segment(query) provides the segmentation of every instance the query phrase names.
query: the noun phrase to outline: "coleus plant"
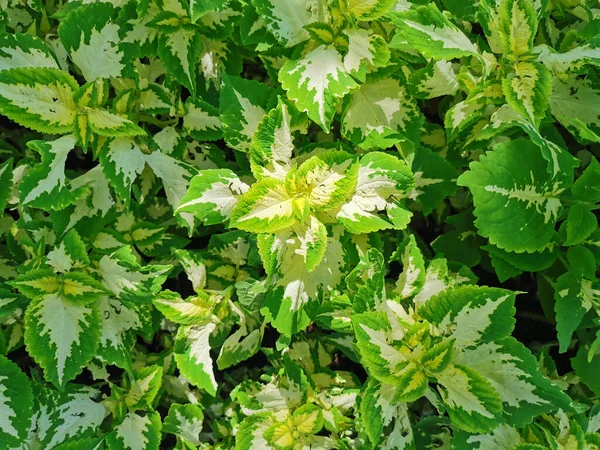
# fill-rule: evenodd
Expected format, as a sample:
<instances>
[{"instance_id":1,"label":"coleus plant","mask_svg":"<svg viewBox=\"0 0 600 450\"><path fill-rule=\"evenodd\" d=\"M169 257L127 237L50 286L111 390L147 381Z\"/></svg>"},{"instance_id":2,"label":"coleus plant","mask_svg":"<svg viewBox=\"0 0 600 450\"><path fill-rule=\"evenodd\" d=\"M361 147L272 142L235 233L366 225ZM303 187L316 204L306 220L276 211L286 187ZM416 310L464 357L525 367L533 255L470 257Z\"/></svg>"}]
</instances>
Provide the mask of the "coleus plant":
<instances>
[{"instance_id":1,"label":"coleus plant","mask_svg":"<svg viewBox=\"0 0 600 450\"><path fill-rule=\"evenodd\" d=\"M595 0L413 0L208 0L0 1L0 449L218 449L572 449L600 449L600 282L597 277L600 237L596 213L600 199L600 7Z\"/></svg>"}]
</instances>

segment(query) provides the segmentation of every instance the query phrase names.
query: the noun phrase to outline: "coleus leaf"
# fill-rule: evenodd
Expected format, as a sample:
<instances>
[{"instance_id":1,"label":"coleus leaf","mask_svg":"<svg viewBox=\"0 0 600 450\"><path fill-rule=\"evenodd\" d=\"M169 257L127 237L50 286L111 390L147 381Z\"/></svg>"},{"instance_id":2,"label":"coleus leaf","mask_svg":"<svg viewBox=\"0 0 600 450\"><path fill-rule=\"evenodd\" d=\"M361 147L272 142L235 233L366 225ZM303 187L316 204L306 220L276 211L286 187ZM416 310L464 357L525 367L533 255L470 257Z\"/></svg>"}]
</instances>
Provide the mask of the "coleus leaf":
<instances>
[{"instance_id":1,"label":"coleus leaf","mask_svg":"<svg viewBox=\"0 0 600 450\"><path fill-rule=\"evenodd\" d=\"M25 67L36 68L50 68L59 69L58 65L52 53L42 40L35 36L20 33L10 34L7 33L0 36L0 71L15 68Z\"/></svg>"},{"instance_id":2,"label":"coleus leaf","mask_svg":"<svg viewBox=\"0 0 600 450\"><path fill-rule=\"evenodd\" d=\"M461 175L456 182L460 185L469 187L474 197L476 225L481 235L488 238L491 243L506 251L531 252L543 249L553 236L554 228L562 207L560 195L572 185L573 173L569 162L564 162L568 155L558 155L565 168L554 177L544 169L544 159L535 145L523 140L518 140L496 146L494 150L481 157L479 162L470 163L471 170ZM499 166L503 168L502 176L497 176Z\"/></svg>"},{"instance_id":3,"label":"coleus leaf","mask_svg":"<svg viewBox=\"0 0 600 450\"><path fill-rule=\"evenodd\" d=\"M178 329L175 345L175 358L178 367L182 374L192 383L213 396L215 395L218 387L213 372L213 365L210 353L209 337L215 328L215 323L208 323L197 325L182 326Z\"/></svg>"},{"instance_id":4,"label":"coleus leaf","mask_svg":"<svg viewBox=\"0 0 600 450\"><path fill-rule=\"evenodd\" d=\"M80 191L73 192L68 186L65 171L65 165L68 154L75 147L76 141L73 135L67 135L52 141L29 141L27 145L41 154L42 163L28 172L19 185L21 204L48 209L62 209L76 200Z\"/></svg>"},{"instance_id":5,"label":"coleus leaf","mask_svg":"<svg viewBox=\"0 0 600 450\"><path fill-rule=\"evenodd\" d=\"M0 355L0 411L2 415L2 426L0 430L0 437L6 446L16 447L22 443L26 439L31 421L33 410L34 400L31 385L28 377L19 369L17 365L4 356Z\"/></svg>"},{"instance_id":6,"label":"coleus leaf","mask_svg":"<svg viewBox=\"0 0 600 450\"><path fill-rule=\"evenodd\" d=\"M73 95L78 86L74 78L67 73L57 69L39 68L17 68L0 72L0 112L21 125L37 131L53 134L61 134L70 132L74 126L77 108L73 100Z\"/></svg>"},{"instance_id":7,"label":"coleus leaf","mask_svg":"<svg viewBox=\"0 0 600 450\"><path fill-rule=\"evenodd\" d=\"M294 214L294 197L290 195L283 181L276 179L267 178L253 184L245 195L239 198L231 213L230 226L253 232L274 232L290 226L296 221Z\"/></svg>"},{"instance_id":8,"label":"coleus leaf","mask_svg":"<svg viewBox=\"0 0 600 450\"><path fill-rule=\"evenodd\" d=\"M426 6L421 6L413 10L399 13L390 13L391 19L398 28L397 33L403 37L407 42L425 57L437 60L459 58L465 56L479 56L478 50L467 36L444 16L433 3Z\"/></svg>"},{"instance_id":9,"label":"coleus leaf","mask_svg":"<svg viewBox=\"0 0 600 450\"><path fill-rule=\"evenodd\" d=\"M510 77L502 79L502 87L508 104L532 122L537 125L544 116L547 109L552 91L552 85L551 74L542 64L532 61L523 61L515 64L514 69L514 73Z\"/></svg>"},{"instance_id":10,"label":"coleus leaf","mask_svg":"<svg viewBox=\"0 0 600 450\"><path fill-rule=\"evenodd\" d=\"M314 22L321 21L326 18L327 11L325 5L318 5L314 8L308 8L302 0L294 0L287 2L279 2L275 0L253 0L252 2L258 14L264 21L268 30L286 47L291 47L309 39L310 35L304 27Z\"/></svg>"},{"instance_id":11,"label":"coleus leaf","mask_svg":"<svg viewBox=\"0 0 600 450\"><path fill-rule=\"evenodd\" d=\"M413 136L418 132L423 120L422 116L415 101L408 94L407 87L394 78L386 78L367 82L345 99L342 117L342 135L362 148L369 149L387 148L402 139L402 136Z\"/></svg>"},{"instance_id":12,"label":"coleus leaf","mask_svg":"<svg viewBox=\"0 0 600 450\"><path fill-rule=\"evenodd\" d=\"M309 51L296 60L287 60L283 65L279 73L279 79L289 98L294 101L299 110L307 112L308 116L319 125L325 132L329 132L330 126L335 114L338 100L355 88L357 84L347 71L343 63L342 56L334 47L322 45Z\"/></svg>"},{"instance_id":13,"label":"coleus leaf","mask_svg":"<svg viewBox=\"0 0 600 450\"><path fill-rule=\"evenodd\" d=\"M579 80L575 78L569 78L565 83L555 78L552 87L552 94L549 101L550 110L555 119L571 132L577 140L584 143L591 142L600 142L600 109L598 106L600 98L600 89L597 79L594 83L594 78L590 77L583 80Z\"/></svg>"},{"instance_id":14,"label":"coleus leaf","mask_svg":"<svg viewBox=\"0 0 600 450\"><path fill-rule=\"evenodd\" d=\"M401 402L393 402L396 395L396 387L390 384L380 383L370 377L367 383L367 387L364 393L361 404L361 417L370 441L375 445L382 441L382 445L393 445L402 450L414 450L414 436L408 413L407 403ZM393 423L393 427L390 433L383 433L384 428Z\"/></svg>"},{"instance_id":15,"label":"coleus leaf","mask_svg":"<svg viewBox=\"0 0 600 450\"><path fill-rule=\"evenodd\" d=\"M67 382L75 378L88 363L96 353L100 337L100 318L97 307L93 304L74 301L59 293L54 293L34 298L25 311L25 343L29 352L43 369L45 378L59 388L64 388Z\"/></svg>"},{"instance_id":16,"label":"coleus leaf","mask_svg":"<svg viewBox=\"0 0 600 450\"><path fill-rule=\"evenodd\" d=\"M95 432L106 416L106 408L98 402L99 392L92 387L69 384L63 392L47 387L34 386L35 390L36 409L33 419L27 444L31 446L34 442L46 448L56 448L61 443L93 436Z\"/></svg>"},{"instance_id":17,"label":"coleus leaf","mask_svg":"<svg viewBox=\"0 0 600 450\"><path fill-rule=\"evenodd\" d=\"M253 80L248 80L237 77L223 75L220 93L220 102L219 110L223 128L224 139L234 149L245 152L249 151L253 137L262 118L265 114L274 91L271 87Z\"/></svg>"},{"instance_id":18,"label":"coleus leaf","mask_svg":"<svg viewBox=\"0 0 600 450\"><path fill-rule=\"evenodd\" d=\"M279 98L277 107L271 110L262 120L258 125L255 133L252 138L250 157L251 169L256 178L259 179L266 177L276 178L284 180L291 168L294 146L291 125L292 118L289 112L289 108L285 101Z\"/></svg>"},{"instance_id":19,"label":"coleus leaf","mask_svg":"<svg viewBox=\"0 0 600 450\"><path fill-rule=\"evenodd\" d=\"M204 415L201 408L197 405L191 404L185 404L183 405L174 403L170 406L168 414L163 423L162 432L175 435L191 445L196 446L200 445L199 434L202 432Z\"/></svg>"},{"instance_id":20,"label":"coleus leaf","mask_svg":"<svg viewBox=\"0 0 600 450\"><path fill-rule=\"evenodd\" d=\"M122 422L115 427L106 437L106 442L108 450L133 450L142 448L150 450L158 450L161 438L161 420L158 412L152 411L144 415L134 412L129 412L125 417Z\"/></svg>"},{"instance_id":21,"label":"coleus leaf","mask_svg":"<svg viewBox=\"0 0 600 450\"><path fill-rule=\"evenodd\" d=\"M351 233L366 233L388 228L403 228L395 225L392 219L388 220L378 215L379 211L388 210L388 216L390 211L395 205L394 196L400 197L412 187L414 182L411 172L404 162L393 156L378 152L370 152L359 160L356 187L349 200L341 206L335 217Z\"/></svg>"},{"instance_id":22,"label":"coleus leaf","mask_svg":"<svg viewBox=\"0 0 600 450\"><path fill-rule=\"evenodd\" d=\"M61 22L58 31L61 41L73 62L80 70L87 81L93 81L98 78L120 77L126 75L126 66L131 55L126 52L125 47L121 42L119 35L119 26L111 21L114 11L112 5L105 3L98 3L83 6L72 10Z\"/></svg>"},{"instance_id":23,"label":"coleus leaf","mask_svg":"<svg viewBox=\"0 0 600 450\"><path fill-rule=\"evenodd\" d=\"M145 164L145 156L139 146L134 139L127 137L119 137L106 141L104 146L100 151L100 161L104 174L126 206L130 203L131 193L131 187L135 180L143 171Z\"/></svg>"},{"instance_id":24,"label":"coleus leaf","mask_svg":"<svg viewBox=\"0 0 600 450\"><path fill-rule=\"evenodd\" d=\"M300 165L297 170L290 172L286 180L286 186L291 195L297 194L304 195L304 199L313 211L323 211L335 209L341 205L354 187L356 182L356 175L358 168L352 155L344 151L331 150L321 153L310 158ZM299 200L296 204L298 209L304 209Z\"/></svg>"},{"instance_id":25,"label":"coleus leaf","mask_svg":"<svg viewBox=\"0 0 600 450\"><path fill-rule=\"evenodd\" d=\"M561 352L565 352L570 345L573 332L578 328L585 314L595 306L600 299L600 283L596 280L592 280L585 278L582 270L573 268L562 275L557 279L554 294L556 302L554 308L556 315L558 338Z\"/></svg>"},{"instance_id":26,"label":"coleus leaf","mask_svg":"<svg viewBox=\"0 0 600 450\"><path fill-rule=\"evenodd\" d=\"M158 55L165 66L170 72L174 78L184 86L195 96L196 90L196 68L201 51L201 36L194 28L182 27L174 31L166 33L160 33L158 41Z\"/></svg>"},{"instance_id":27,"label":"coleus leaf","mask_svg":"<svg viewBox=\"0 0 600 450\"><path fill-rule=\"evenodd\" d=\"M538 414L551 412L559 408L571 409L571 399L561 389L546 378L539 372L537 359L521 344L511 337L494 342L490 342L455 353L454 363L460 364L476 371L485 377L491 384L499 395L503 405L502 415L508 423L520 427L531 423Z\"/></svg>"},{"instance_id":28,"label":"coleus leaf","mask_svg":"<svg viewBox=\"0 0 600 450\"><path fill-rule=\"evenodd\" d=\"M183 131L195 139L200 140L215 140L221 138L222 134L222 124L217 109L211 105L199 99L191 97L186 103L186 112L183 118Z\"/></svg>"},{"instance_id":29,"label":"coleus leaf","mask_svg":"<svg viewBox=\"0 0 600 450\"><path fill-rule=\"evenodd\" d=\"M5 208L10 197L13 186L12 179L13 181L13 173L12 169L13 165L13 160L14 159L10 158L0 165L0 211L4 211Z\"/></svg>"},{"instance_id":30,"label":"coleus leaf","mask_svg":"<svg viewBox=\"0 0 600 450\"><path fill-rule=\"evenodd\" d=\"M269 288L263 307L261 311L279 332L289 336L302 330L309 325L320 295L325 295L336 287L342 279L346 262L342 245L338 239L328 237L325 252L319 265L311 272L307 271L305 256L296 250L302 248L302 242L297 237L286 242L278 235L261 235L258 242L261 256L266 270L274 281L273 285ZM283 236L289 239L289 233Z\"/></svg>"},{"instance_id":31,"label":"coleus leaf","mask_svg":"<svg viewBox=\"0 0 600 450\"><path fill-rule=\"evenodd\" d=\"M378 19L386 13L395 4L394 0L346 0L343 4L343 9L346 14L348 14L355 19L361 21L370 21Z\"/></svg>"},{"instance_id":32,"label":"coleus leaf","mask_svg":"<svg viewBox=\"0 0 600 450\"><path fill-rule=\"evenodd\" d=\"M501 3L498 25L499 34L504 48L504 53L511 59L515 60L528 53L533 49L533 44L537 29L538 24L536 11L531 0L506 0Z\"/></svg>"},{"instance_id":33,"label":"coleus leaf","mask_svg":"<svg viewBox=\"0 0 600 450\"><path fill-rule=\"evenodd\" d=\"M247 184L241 181L235 173L227 169L211 169L202 171L192 178L189 188L176 210L177 213L182 212L187 212L192 213L207 225L211 225L221 223L227 221L238 202L239 196L247 192L249 188Z\"/></svg>"},{"instance_id":34,"label":"coleus leaf","mask_svg":"<svg viewBox=\"0 0 600 450\"><path fill-rule=\"evenodd\" d=\"M380 36L361 29L352 29L344 32L348 39L348 51L343 60L346 70L355 78L364 82L367 73L378 67L383 67L388 63L390 56L386 41Z\"/></svg>"}]
</instances>

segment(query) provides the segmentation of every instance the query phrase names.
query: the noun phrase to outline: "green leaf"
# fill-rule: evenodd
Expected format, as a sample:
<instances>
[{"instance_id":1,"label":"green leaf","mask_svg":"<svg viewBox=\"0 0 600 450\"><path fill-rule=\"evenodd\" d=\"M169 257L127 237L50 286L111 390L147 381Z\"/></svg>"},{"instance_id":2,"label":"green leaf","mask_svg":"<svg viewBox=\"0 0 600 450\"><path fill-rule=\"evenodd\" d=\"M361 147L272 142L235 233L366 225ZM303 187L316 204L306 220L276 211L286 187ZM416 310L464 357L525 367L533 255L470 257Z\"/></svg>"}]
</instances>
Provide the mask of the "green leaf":
<instances>
[{"instance_id":1,"label":"green leaf","mask_svg":"<svg viewBox=\"0 0 600 450\"><path fill-rule=\"evenodd\" d=\"M423 121L422 115L414 99L409 96L406 87L393 78L385 78L378 81L371 81L363 84L349 96L345 99L343 112L341 120L343 136L364 149L372 149L387 148L399 141L402 135L416 135Z\"/></svg>"},{"instance_id":2,"label":"green leaf","mask_svg":"<svg viewBox=\"0 0 600 450\"><path fill-rule=\"evenodd\" d=\"M73 99L74 92L79 86L73 77L67 73L57 69L25 68L17 68L0 72L0 112L21 125L37 131L52 134L60 134L67 133L73 130L77 109Z\"/></svg>"},{"instance_id":3,"label":"green leaf","mask_svg":"<svg viewBox=\"0 0 600 450\"><path fill-rule=\"evenodd\" d=\"M192 22L193 23L197 22L201 18L208 13L215 12L221 10L228 2L225 0L190 0L190 14Z\"/></svg>"},{"instance_id":4,"label":"green leaf","mask_svg":"<svg viewBox=\"0 0 600 450\"><path fill-rule=\"evenodd\" d=\"M210 319L212 315L212 309L216 301L211 299L210 295L203 291L199 291L197 297L190 297L184 300L176 293L168 291L164 291L152 300L155 307L168 319L175 323L182 324L190 324L199 323Z\"/></svg>"},{"instance_id":5,"label":"green leaf","mask_svg":"<svg viewBox=\"0 0 600 450\"><path fill-rule=\"evenodd\" d=\"M514 64L514 72L502 80L502 88L508 104L534 124L539 125L541 120L545 115L552 92L552 80L550 72L540 63L533 61L524 61Z\"/></svg>"},{"instance_id":6,"label":"green leaf","mask_svg":"<svg viewBox=\"0 0 600 450\"><path fill-rule=\"evenodd\" d=\"M439 10L435 4L431 3L427 6L421 6L413 10L399 13L390 13L391 19L398 28L394 41L400 35L415 49L428 59L432 58L436 60L459 58L466 56L479 56L477 48L463 32L446 18Z\"/></svg>"},{"instance_id":7,"label":"green leaf","mask_svg":"<svg viewBox=\"0 0 600 450\"><path fill-rule=\"evenodd\" d=\"M158 450L161 438L161 421L160 416L156 410L143 415L133 412L129 412L121 423L116 426L106 437L106 442L108 450L136 450L140 449L149 450Z\"/></svg>"},{"instance_id":8,"label":"green leaf","mask_svg":"<svg viewBox=\"0 0 600 450\"><path fill-rule=\"evenodd\" d=\"M557 279L555 287L554 296L556 301L555 307L558 337L560 345L560 352L566 352L569 346L573 332L578 328L585 314L596 304L600 301L600 282L585 279L581 269L571 269Z\"/></svg>"},{"instance_id":9,"label":"green leaf","mask_svg":"<svg viewBox=\"0 0 600 450\"><path fill-rule=\"evenodd\" d=\"M598 227L597 219L593 212L580 203L575 203L569 210L566 222L566 234L567 236L564 245L569 246L580 244L592 234Z\"/></svg>"},{"instance_id":10,"label":"green leaf","mask_svg":"<svg viewBox=\"0 0 600 450\"><path fill-rule=\"evenodd\" d=\"M279 72L279 79L289 98L294 101L299 110L307 112L308 116L320 126L328 134L337 106L338 100L343 97L357 85L345 68L341 55L335 48L322 45L305 54L298 60L291 59L286 61Z\"/></svg>"},{"instance_id":11,"label":"green leaf","mask_svg":"<svg viewBox=\"0 0 600 450\"><path fill-rule=\"evenodd\" d=\"M204 325L193 325L180 327L177 333L175 348L175 359L180 372L192 383L212 396L216 396L217 384L213 372L213 365L210 353L209 337L215 328L215 324L209 323Z\"/></svg>"},{"instance_id":12,"label":"green leaf","mask_svg":"<svg viewBox=\"0 0 600 450\"><path fill-rule=\"evenodd\" d=\"M10 447L17 447L26 439L31 422L31 418L33 413L34 399L32 390L29 378L10 360L4 356L0 355L0 416L2 417L0 431L0 438L4 444Z\"/></svg>"},{"instance_id":13,"label":"green leaf","mask_svg":"<svg viewBox=\"0 0 600 450\"><path fill-rule=\"evenodd\" d=\"M254 232L274 232L290 226L296 221L294 214L294 198L288 191L283 181L269 178L257 182L252 185L246 194L239 198L231 213L230 226L238 228L242 230Z\"/></svg>"},{"instance_id":14,"label":"green leaf","mask_svg":"<svg viewBox=\"0 0 600 450\"><path fill-rule=\"evenodd\" d=\"M125 75L126 64L131 55L126 54L119 35L119 26L111 21L113 13L113 7L107 3L96 3L82 6L72 11L61 21L58 31L61 41L74 64L79 68L86 81L93 81L98 78L117 78Z\"/></svg>"},{"instance_id":15,"label":"green leaf","mask_svg":"<svg viewBox=\"0 0 600 450\"><path fill-rule=\"evenodd\" d=\"M445 159L437 153L423 147L416 149L412 165L412 171L414 174L414 186L409 194L409 198L417 202L421 206L424 215L429 215L440 203L444 199L452 195L456 192L456 181L457 173L455 168Z\"/></svg>"},{"instance_id":16,"label":"green leaf","mask_svg":"<svg viewBox=\"0 0 600 450\"><path fill-rule=\"evenodd\" d=\"M588 166L578 179L574 183L571 189L571 193L574 199L584 202L596 203L600 201L600 165L595 157L592 157Z\"/></svg>"},{"instance_id":17,"label":"green leaf","mask_svg":"<svg viewBox=\"0 0 600 450\"><path fill-rule=\"evenodd\" d=\"M85 305L68 299L62 294L48 294L32 300L25 313L25 342L28 352L44 370L45 379L62 389L70 381L75 378L88 363L96 353L100 337L100 318L97 308L93 305Z\"/></svg>"},{"instance_id":18,"label":"green leaf","mask_svg":"<svg viewBox=\"0 0 600 450\"><path fill-rule=\"evenodd\" d=\"M478 449L483 450L487 448L498 450L515 450L520 443L522 443L522 439L517 429L509 425L501 424L499 426L487 434L473 435L458 431L452 439L453 448L457 450L467 450Z\"/></svg>"},{"instance_id":19,"label":"green leaf","mask_svg":"<svg viewBox=\"0 0 600 450\"><path fill-rule=\"evenodd\" d=\"M571 363L574 369L576 374L581 380L596 396L600 396L600 379L598 376L600 369L600 359L597 355L591 360L588 359L588 349L583 346L579 348L576 356L571 359Z\"/></svg>"},{"instance_id":20,"label":"green leaf","mask_svg":"<svg viewBox=\"0 0 600 450\"><path fill-rule=\"evenodd\" d=\"M566 160L560 160L564 169L554 177L544 169L545 162L538 148L532 143L522 140L517 140L504 144L500 144L480 158L479 162L471 162L469 171L462 174L457 181L458 185L470 187L475 206L476 225L481 235L489 239L490 243L506 251L527 252L541 251L550 241L554 232L554 228L562 209L561 194L572 185L573 172Z\"/></svg>"}]
</instances>

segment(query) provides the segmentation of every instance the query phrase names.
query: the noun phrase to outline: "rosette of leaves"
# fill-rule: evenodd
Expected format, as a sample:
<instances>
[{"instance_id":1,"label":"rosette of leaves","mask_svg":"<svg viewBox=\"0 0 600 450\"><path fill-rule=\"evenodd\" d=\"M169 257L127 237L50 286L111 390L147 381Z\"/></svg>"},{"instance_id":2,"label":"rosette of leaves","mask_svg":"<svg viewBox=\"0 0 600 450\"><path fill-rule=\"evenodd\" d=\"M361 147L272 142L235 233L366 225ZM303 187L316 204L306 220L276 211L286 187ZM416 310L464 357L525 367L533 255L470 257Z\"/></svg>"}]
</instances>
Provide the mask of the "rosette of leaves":
<instances>
[{"instance_id":1,"label":"rosette of leaves","mask_svg":"<svg viewBox=\"0 0 600 450\"><path fill-rule=\"evenodd\" d=\"M229 221L229 226L258 234L257 241L267 276L267 293L263 312L280 332L289 335L302 330L310 323L311 313L318 299L338 284L345 263L339 237L339 233L367 233L390 228L405 229L411 214L403 204L403 199L414 183L410 169L397 157L381 152L371 152L362 156L355 155L345 150L323 147L296 149L294 144L293 125L297 112L288 112L292 107L281 101L258 125L249 156L254 183L247 185L234 171L219 169L201 171L193 180L177 211L192 213L207 225Z\"/></svg>"},{"instance_id":2,"label":"rosette of leaves","mask_svg":"<svg viewBox=\"0 0 600 450\"><path fill-rule=\"evenodd\" d=\"M352 323L361 360L370 376L362 401L361 417L365 431L373 444L402 436L408 446L412 445L412 432L407 424L407 402L413 402L423 397L428 398L440 413L446 413L455 428L473 433L494 429L501 423L523 426L529 424L540 414L561 409L572 410L571 399L539 372L537 360L524 346L510 336L514 325L514 301L516 293L500 289L457 284L457 279L448 277L449 272L444 259L433 259L427 267L413 237L407 241L402 258L403 270L393 293L386 293L382 275L371 278L374 282L359 286L353 306ZM381 271L382 256L371 250L366 264L356 269L356 279L370 268ZM393 420L391 435L382 432Z\"/></svg>"}]
</instances>

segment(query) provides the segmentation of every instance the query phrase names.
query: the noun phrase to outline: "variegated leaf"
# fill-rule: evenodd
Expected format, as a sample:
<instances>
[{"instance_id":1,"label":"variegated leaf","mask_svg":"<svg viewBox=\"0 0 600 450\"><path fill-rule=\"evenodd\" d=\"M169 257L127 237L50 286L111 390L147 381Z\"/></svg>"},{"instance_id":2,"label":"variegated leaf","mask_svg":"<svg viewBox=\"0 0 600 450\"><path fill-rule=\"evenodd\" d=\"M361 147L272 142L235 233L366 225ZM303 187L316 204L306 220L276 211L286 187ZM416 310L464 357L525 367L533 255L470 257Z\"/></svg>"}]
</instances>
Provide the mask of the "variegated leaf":
<instances>
[{"instance_id":1,"label":"variegated leaf","mask_svg":"<svg viewBox=\"0 0 600 450\"><path fill-rule=\"evenodd\" d=\"M238 201L239 196L248 191L248 185L241 181L235 173L227 169L212 169L210 170L204 170L192 178L189 188L176 210L176 213L183 212L192 213L207 225L211 225L221 223L227 221Z\"/></svg>"},{"instance_id":2,"label":"variegated leaf","mask_svg":"<svg viewBox=\"0 0 600 450\"><path fill-rule=\"evenodd\" d=\"M163 423L162 430L163 433L173 434L193 446L197 446L201 444L199 435L202 431L204 415L200 406L192 404L185 404L183 405L174 403L170 406L168 414Z\"/></svg>"},{"instance_id":3,"label":"variegated leaf","mask_svg":"<svg viewBox=\"0 0 600 450\"><path fill-rule=\"evenodd\" d=\"M245 152L250 150L252 140L257 130L259 124L268 109L269 101L273 93L273 89L265 84L252 80L248 80L237 77L223 75L220 96L220 115L223 127L224 140L234 149Z\"/></svg>"},{"instance_id":4,"label":"variegated leaf","mask_svg":"<svg viewBox=\"0 0 600 450\"><path fill-rule=\"evenodd\" d=\"M57 69L39 68L17 68L0 72L0 112L21 125L43 133L56 134L68 133L73 130L77 109L73 99L74 90L78 89L78 85L74 78L67 73Z\"/></svg>"},{"instance_id":5,"label":"variegated leaf","mask_svg":"<svg viewBox=\"0 0 600 450\"><path fill-rule=\"evenodd\" d=\"M370 81L361 85L361 87L346 98L341 120L342 126L342 134L356 144L365 149L372 149L387 148L403 139L403 136L414 136L421 126L423 119L422 115L415 101L409 95L406 87L397 80L392 78L386 78L378 81Z\"/></svg>"},{"instance_id":6,"label":"variegated leaf","mask_svg":"<svg viewBox=\"0 0 600 450\"><path fill-rule=\"evenodd\" d=\"M538 24L537 15L532 0L503 0L501 4L498 25L499 34L504 49L504 53L514 60L518 59L532 50Z\"/></svg>"},{"instance_id":7,"label":"variegated leaf","mask_svg":"<svg viewBox=\"0 0 600 450\"><path fill-rule=\"evenodd\" d=\"M356 187L350 199L342 205L336 215L336 219L349 231L356 234L366 233L383 229L396 227L391 217L387 219L377 214L381 211L388 209L388 213L395 205L393 196L401 196L413 186L413 178L407 166L397 158L380 152L371 152L361 158L359 163Z\"/></svg>"},{"instance_id":8,"label":"variegated leaf","mask_svg":"<svg viewBox=\"0 0 600 450\"><path fill-rule=\"evenodd\" d=\"M126 206L130 203L131 193L131 186L142 172L145 165L145 155L133 138L125 137L118 137L108 141L100 151L100 163L106 177Z\"/></svg>"},{"instance_id":9,"label":"variegated leaf","mask_svg":"<svg viewBox=\"0 0 600 450\"><path fill-rule=\"evenodd\" d=\"M196 92L196 67L198 63L201 52L201 35L193 28L181 27L175 31L168 33L163 33L159 36L158 43L158 54L165 67L169 70L173 77L189 90L194 96Z\"/></svg>"},{"instance_id":10,"label":"variegated leaf","mask_svg":"<svg viewBox=\"0 0 600 450\"><path fill-rule=\"evenodd\" d=\"M213 371L213 363L210 354L210 349L209 338L215 327L214 323L194 325L180 327L177 333L175 348L175 358L178 368L185 377L189 379L191 383L204 390L212 396L216 395L217 385Z\"/></svg>"},{"instance_id":11,"label":"variegated leaf","mask_svg":"<svg viewBox=\"0 0 600 450\"><path fill-rule=\"evenodd\" d=\"M554 227L562 209L561 194L573 184L573 173L570 156L560 153L558 161L563 170L554 176L545 170L545 161L536 145L524 140L517 140L504 144L497 145L494 150L481 157L479 161L470 164L470 170L461 175L457 181L458 185L469 187L474 199L476 220L475 224L482 236L489 238L490 243L508 251L532 252L541 250L548 244L554 233ZM502 176L497 176L499 168L502 168Z\"/></svg>"},{"instance_id":12,"label":"variegated leaf","mask_svg":"<svg viewBox=\"0 0 600 450\"><path fill-rule=\"evenodd\" d=\"M63 388L67 382L75 378L88 363L95 354L100 338L100 316L95 305L87 305L67 299L63 294L47 294L32 301L25 312L25 343L29 352L43 369L45 379L52 383L59 388Z\"/></svg>"},{"instance_id":13,"label":"variegated leaf","mask_svg":"<svg viewBox=\"0 0 600 450\"><path fill-rule=\"evenodd\" d=\"M48 209L61 209L77 200L77 195L69 189L65 171L65 165L68 154L75 146L75 138L71 134L52 141L30 141L28 145L41 154L42 163L28 172L19 185L21 204Z\"/></svg>"},{"instance_id":14,"label":"variegated leaf","mask_svg":"<svg viewBox=\"0 0 600 450\"><path fill-rule=\"evenodd\" d=\"M308 116L319 125L325 132L329 132L330 126L336 111L338 100L358 85L351 77L343 63L341 54L335 48L322 45L304 54L299 60L287 60L283 65L279 73L279 79L289 98L295 102L299 110L307 112Z\"/></svg>"},{"instance_id":15,"label":"variegated leaf","mask_svg":"<svg viewBox=\"0 0 600 450\"><path fill-rule=\"evenodd\" d=\"M317 4L313 6L305 3L303 0L292 0L285 2L280 2L276 0L253 0L252 2L258 14L266 24L267 29L286 47L291 47L309 39L310 35L304 27L312 23L325 20L328 13L325 5Z\"/></svg>"},{"instance_id":16,"label":"variegated leaf","mask_svg":"<svg viewBox=\"0 0 600 450\"><path fill-rule=\"evenodd\" d=\"M126 54L120 41L119 32L119 26L111 21L114 9L109 3L96 3L77 8L67 15L61 23L58 31L61 41L73 62L79 69L87 81L93 81L99 78L119 77L125 75L126 65L130 56Z\"/></svg>"},{"instance_id":17,"label":"variegated leaf","mask_svg":"<svg viewBox=\"0 0 600 450\"><path fill-rule=\"evenodd\" d=\"M31 421L34 403L33 393L29 379L13 362L4 356L0 354L0 438L1 442L8 447L16 447L22 443L26 439Z\"/></svg>"},{"instance_id":18,"label":"variegated leaf","mask_svg":"<svg viewBox=\"0 0 600 450\"><path fill-rule=\"evenodd\" d=\"M502 82L503 91L508 104L525 117L535 124L539 124L546 112L552 91L552 82L550 73L542 64L532 61L517 62L514 66L514 73L507 78L504 78Z\"/></svg>"},{"instance_id":19,"label":"variegated leaf","mask_svg":"<svg viewBox=\"0 0 600 450\"><path fill-rule=\"evenodd\" d=\"M425 57L437 60L459 58L465 56L479 56L478 50L468 37L455 25L446 18L432 2L427 6L422 6L410 11L389 14L393 21L398 26L397 33L405 39L415 49ZM393 46L393 40L390 45Z\"/></svg>"},{"instance_id":20,"label":"variegated leaf","mask_svg":"<svg viewBox=\"0 0 600 450\"><path fill-rule=\"evenodd\" d=\"M52 68L59 69L58 65L53 55L47 46L38 37L20 33L12 34L7 34L0 35L0 71L15 68L25 67L36 68Z\"/></svg>"},{"instance_id":21,"label":"variegated leaf","mask_svg":"<svg viewBox=\"0 0 600 450\"><path fill-rule=\"evenodd\" d=\"M106 437L106 442L108 450L137 450L141 449L148 450L158 450L161 438L161 421L160 416L156 410L143 415L133 412L129 412L121 423L116 426Z\"/></svg>"},{"instance_id":22,"label":"variegated leaf","mask_svg":"<svg viewBox=\"0 0 600 450\"><path fill-rule=\"evenodd\" d=\"M252 185L246 194L239 198L231 213L229 225L246 231L259 232L274 232L290 226L296 221L294 214L294 198L288 191L283 181L269 178L261 180Z\"/></svg>"}]
</instances>

